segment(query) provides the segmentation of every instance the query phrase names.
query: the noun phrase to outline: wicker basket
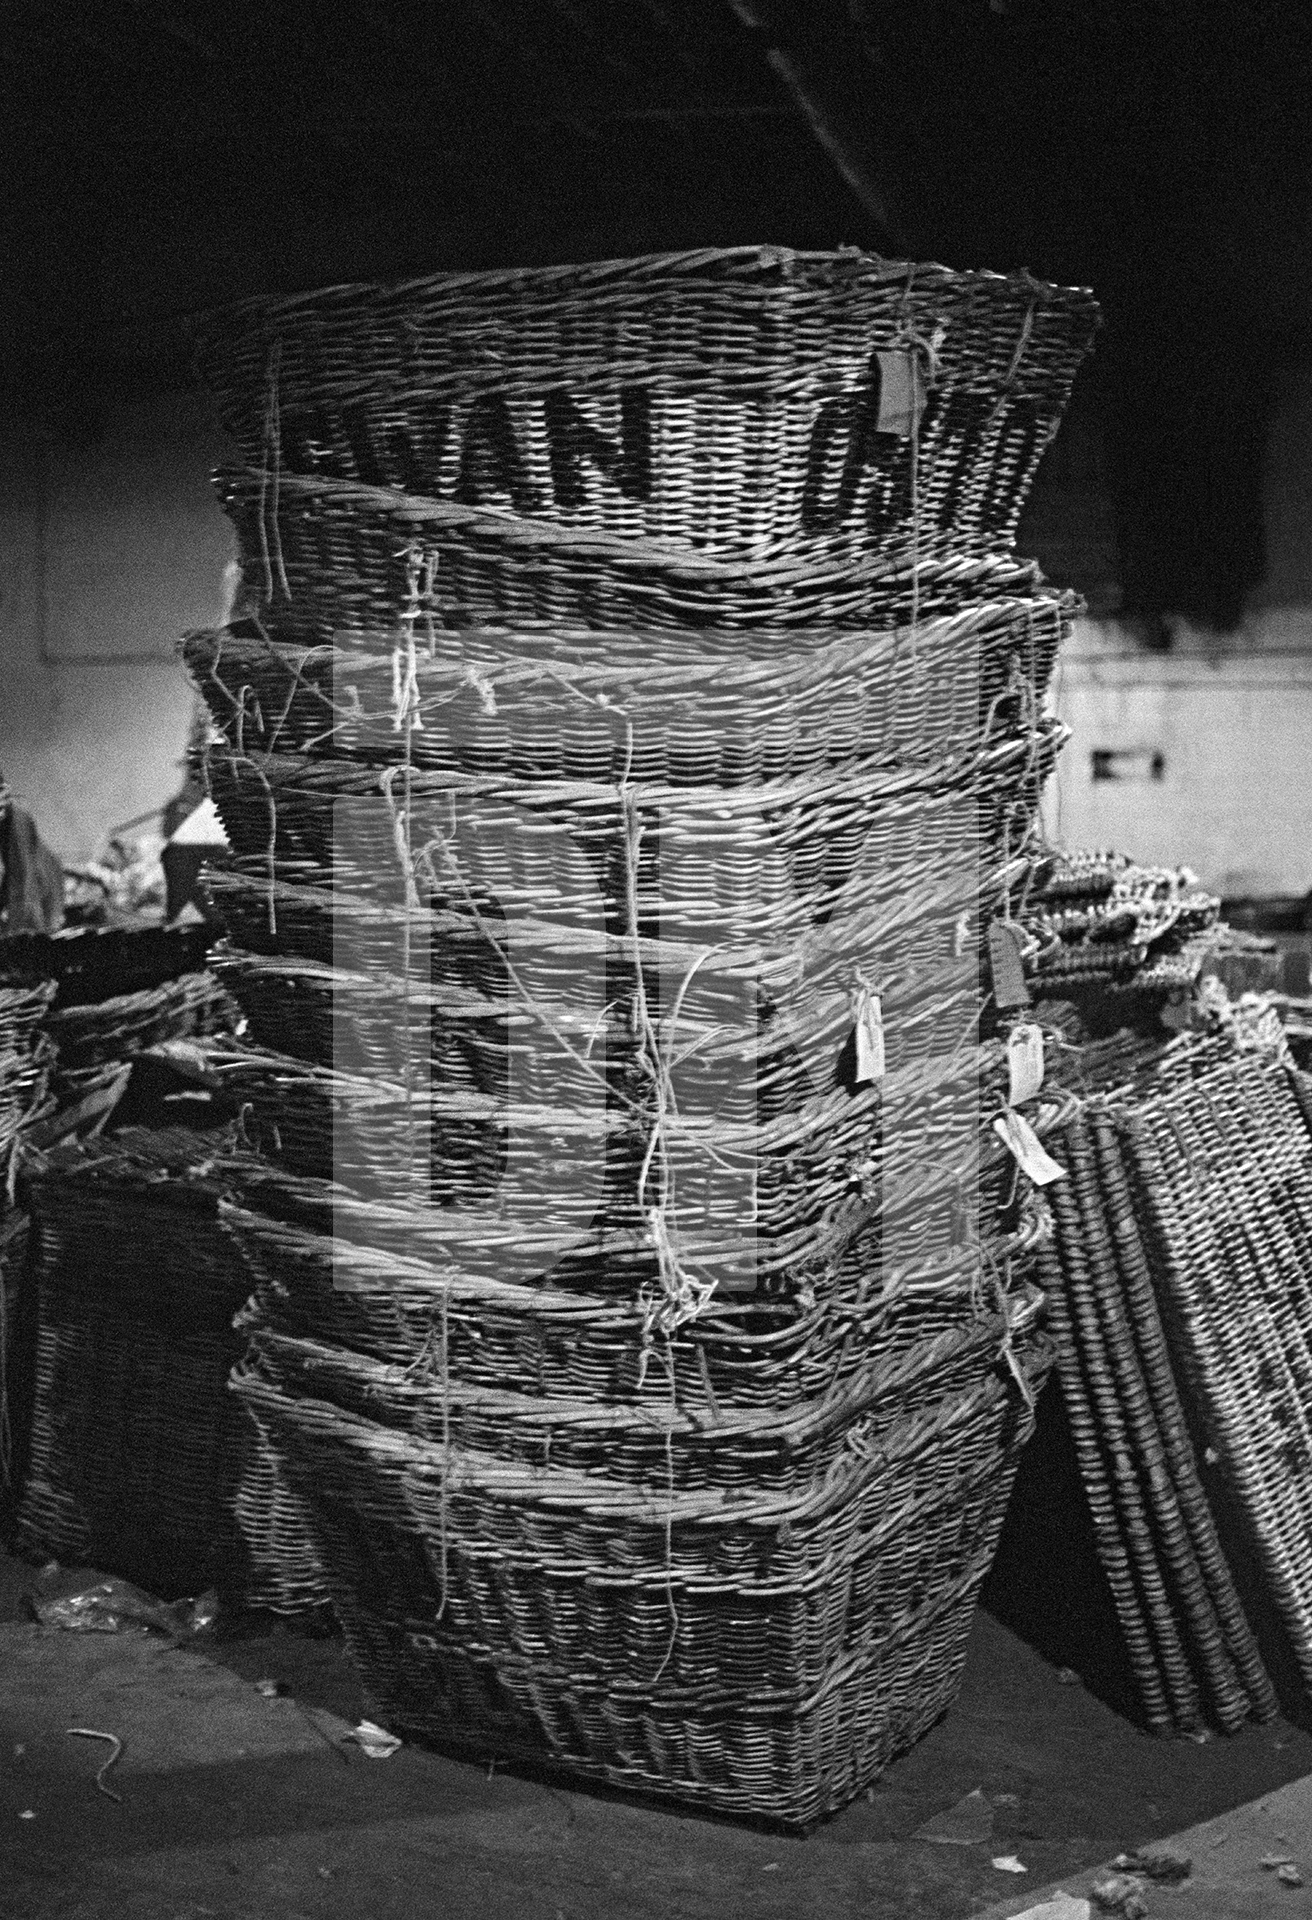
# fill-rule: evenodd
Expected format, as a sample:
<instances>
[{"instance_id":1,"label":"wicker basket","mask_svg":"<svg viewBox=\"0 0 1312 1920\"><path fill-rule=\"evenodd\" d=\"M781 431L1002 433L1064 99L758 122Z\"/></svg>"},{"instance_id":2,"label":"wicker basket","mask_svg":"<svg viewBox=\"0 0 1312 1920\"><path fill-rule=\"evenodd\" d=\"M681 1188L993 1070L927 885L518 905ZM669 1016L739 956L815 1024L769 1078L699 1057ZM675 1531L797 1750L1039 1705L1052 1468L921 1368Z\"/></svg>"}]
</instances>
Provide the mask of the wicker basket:
<instances>
[{"instance_id":1,"label":"wicker basket","mask_svg":"<svg viewBox=\"0 0 1312 1920\"><path fill-rule=\"evenodd\" d=\"M68 928L55 935L20 934L0 937L0 981L15 985L55 981L57 1009L90 1005L115 996L148 992L181 976L202 972L215 934L206 925L183 928Z\"/></svg>"},{"instance_id":2,"label":"wicker basket","mask_svg":"<svg viewBox=\"0 0 1312 1920\"><path fill-rule=\"evenodd\" d=\"M527 1757L721 1811L804 1825L845 1802L950 1703L1020 1449L1051 1357L1028 1276L1047 1221L1027 1206L1009 1236L991 1224L1006 1155L983 1116L1005 1099L1006 1048L980 1039L979 930L1027 881L1039 791L1063 735L1039 711L1072 604L1006 554L1022 499L1097 321L1090 297L1015 279L756 249L258 301L200 324L198 358L245 465L219 480L243 565L235 628L189 636L184 655L227 739L206 769L234 854L211 888L234 942L217 961L254 1041L190 1047L191 1070L237 1102L248 1152L225 1164L222 1222L250 1270L249 1349L233 1383L304 1515L345 1630L388 1722L493 1757Z\"/></svg>"},{"instance_id":3,"label":"wicker basket","mask_svg":"<svg viewBox=\"0 0 1312 1920\"><path fill-rule=\"evenodd\" d=\"M528 1383L469 1381L452 1369L449 1336L444 1363L439 1334L406 1363L380 1361L322 1341L275 1331L261 1318L246 1359L290 1399L321 1401L359 1420L522 1467L602 1476L656 1498L669 1491L794 1496L818 1489L858 1451L876 1448L898 1418L963 1392L977 1381L983 1355L996 1356L1008 1334L1021 1344L1042 1296L1018 1287L1004 1302L1005 1312L985 1312L977 1266L974 1313L962 1302L960 1325L899 1345L887 1335L873 1340L863 1360L810 1399L777 1399L744 1407L717 1401L718 1418L676 1404L668 1383L674 1356L649 1350L648 1372L665 1375L664 1390L619 1401Z\"/></svg>"},{"instance_id":4,"label":"wicker basket","mask_svg":"<svg viewBox=\"0 0 1312 1920\"><path fill-rule=\"evenodd\" d=\"M20 1127L42 1098L49 1066L49 1051L41 1039L41 1029L55 991L49 983L19 987L0 987L0 1206L4 1205L4 1189L7 1182L10 1158Z\"/></svg>"},{"instance_id":5,"label":"wicker basket","mask_svg":"<svg viewBox=\"0 0 1312 1920\"><path fill-rule=\"evenodd\" d=\"M277 514L271 521L269 476L264 472L221 472L218 495L236 529L241 573L235 608L278 639L314 644L343 639L374 647L410 630L425 647L445 629L485 631L509 621L522 628L615 631L629 626L678 637L700 629L747 634L756 629L874 628L953 614L981 601L1034 594L1041 585L1035 565L1000 554L945 551L916 557L869 542L835 552L822 548L732 557L716 551L571 527L329 479L282 476L276 488Z\"/></svg>"},{"instance_id":6,"label":"wicker basket","mask_svg":"<svg viewBox=\"0 0 1312 1920\"><path fill-rule=\"evenodd\" d=\"M406 1088L224 1044L204 1050L207 1076L242 1108L247 1136L293 1174L342 1181L370 1200L433 1207L445 1213L451 1244L527 1235L522 1247L499 1256L507 1268L541 1271L533 1245L545 1238L573 1248L574 1264L627 1288L635 1236L656 1263L664 1231L670 1235L668 1279L694 1273L729 1292L863 1290L875 1256L863 1232L871 1217L914 1192L924 1195L922 1253L945 1250L962 1237L953 1196L980 1176L979 1073L998 1070L1002 1049L916 1063L871 1088L834 1089L766 1122L670 1112L661 1128L661 1176L646 1182L658 1112L654 1103L529 1108L441 1089L409 1095ZM612 1273L611 1247L627 1257ZM991 1161L1001 1153L995 1141L982 1152Z\"/></svg>"},{"instance_id":7,"label":"wicker basket","mask_svg":"<svg viewBox=\"0 0 1312 1920\"><path fill-rule=\"evenodd\" d=\"M276 580L282 475L318 474L610 533L738 558L865 553L874 539L887 551L986 552L1009 541L1034 468L1057 423L1098 318L1091 296L1016 278L893 264L854 252L826 255L751 248L531 271L444 275L398 287L350 287L288 300L250 302L199 325L198 365L247 463L266 472L260 543Z\"/></svg>"},{"instance_id":8,"label":"wicker basket","mask_svg":"<svg viewBox=\"0 0 1312 1920\"><path fill-rule=\"evenodd\" d=\"M660 929L661 941L715 946L797 940L818 921L862 911L872 897L896 902L899 921L910 924L1026 846L1040 789L1065 733L1051 722L994 738L927 764L850 770L740 788L534 781L360 768L341 761L211 756L210 786L235 852L263 865L267 879L307 880L348 893L379 893L383 904L403 903L419 887L432 907L518 921Z\"/></svg>"},{"instance_id":9,"label":"wicker basket","mask_svg":"<svg viewBox=\"0 0 1312 1920\"><path fill-rule=\"evenodd\" d=\"M883 1247L866 1251L864 1288L845 1297L714 1298L700 1318L668 1336L656 1365L639 1295L651 1269L651 1250L638 1236L608 1235L607 1255L617 1274L610 1298L603 1296L595 1251L576 1258L544 1233L532 1247L550 1284L524 1284L507 1265L507 1243L527 1231L454 1218L443 1211L365 1201L348 1189L245 1163L234 1171L244 1199L225 1203L224 1218L246 1257L255 1289L252 1326L418 1372L431 1386L440 1352L447 1381L568 1403L584 1400L639 1406L666 1419L672 1391L696 1421L715 1427L731 1409L820 1409L832 1402L847 1405L862 1379L945 1337L954 1340L998 1308L997 1276L1026 1276L1045 1232L1038 1216L982 1249L968 1241L937 1257L922 1252L913 1231L933 1200L921 1189L886 1197L878 1215Z\"/></svg>"},{"instance_id":10,"label":"wicker basket","mask_svg":"<svg viewBox=\"0 0 1312 1920\"><path fill-rule=\"evenodd\" d=\"M1243 1519L1248 1538L1307 1684L1312 1685L1312 1293L1312 1096L1302 1076L1261 1054L1239 1054L1191 1078L1178 1077L1155 1098L1114 1110L1117 1138L1171 1338L1176 1364Z\"/></svg>"},{"instance_id":11,"label":"wicker basket","mask_svg":"<svg viewBox=\"0 0 1312 1920\"><path fill-rule=\"evenodd\" d=\"M634 780L665 785L736 787L795 778L833 768L942 758L957 744L1018 722L1038 708L1073 606L1071 596L1032 596L1022 600L979 602L951 616L869 635L818 630L653 635L652 630L580 634L489 631L441 635L441 647L416 659L410 764L423 770L507 774L518 780ZM393 766L398 756L394 637L385 648L291 646L230 630L189 635L183 656L232 747L243 753L304 753Z\"/></svg>"},{"instance_id":12,"label":"wicker basket","mask_svg":"<svg viewBox=\"0 0 1312 1920\"><path fill-rule=\"evenodd\" d=\"M250 1041L259 1048L346 1073L400 1084L410 1072L421 1084L531 1107L596 1105L608 1087L618 1099L639 1100L641 1067L632 1030L632 994L622 992L617 968L610 970L611 1002L597 1005L565 954L554 966L539 958L485 989L432 979L426 952L419 952L411 975L334 968L314 960L233 951L215 962L247 1019ZM841 978L821 979L789 998L786 1032L758 1026L756 999L734 990L741 980L713 972L698 975L700 991L684 993L675 1022L668 992L649 995L658 1036L677 1031L680 1047L697 1051L676 1074L688 1102L713 1088L718 1112L765 1121L782 1115L839 1073L852 1030L852 992ZM969 1045L981 998L973 957L954 953L955 922L940 915L911 943L880 943L886 1063L892 1070ZM232 890L215 888L214 898L232 903ZM237 894L258 912L268 903Z\"/></svg>"},{"instance_id":13,"label":"wicker basket","mask_svg":"<svg viewBox=\"0 0 1312 1920\"><path fill-rule=\"evenodd\" d=\"M232 1321L250 1291L247 1271L217 1219L220 1189L211 1176L216 1151L230 1148L229 1137L127 1129L113 1138L29 1156L25 1188L32 1215L32 1269L37 1298L36 1387L29 1464L19 1510L19 1525L28 1547L73 1564L93 1564L170 1597L217 1585L227 1599L292 1611L324 1604L296 1502L226 1390L227 1374L245 1346Z\"/></svg>"},{"instance_id":14,"label":"wicker basket","mask_svg":"<svg viewBox=\"0 0 1312 1920\"><path fill-rule=\"evenodd\" d=\"M488 1753L544 1753L580 1771L717 1809L803 1825L845 1802L952 1700L977 1590L991 1557L1017 1454L1031 1424L1017 1391L978 1366L973 1382L889 1425L869 1452L855 1428L845 1460L817 1483L794 1492L643 1492L615 1479L554 1466L548 1470L398 1434L246 1373L235 1384L285 1446L289 1469L306 1500L346 1634L393 1724ZM1051 1355L1031 1339L1023 1358L1032 1385L1041 1381Z\"/></svg>"}]
</instances>

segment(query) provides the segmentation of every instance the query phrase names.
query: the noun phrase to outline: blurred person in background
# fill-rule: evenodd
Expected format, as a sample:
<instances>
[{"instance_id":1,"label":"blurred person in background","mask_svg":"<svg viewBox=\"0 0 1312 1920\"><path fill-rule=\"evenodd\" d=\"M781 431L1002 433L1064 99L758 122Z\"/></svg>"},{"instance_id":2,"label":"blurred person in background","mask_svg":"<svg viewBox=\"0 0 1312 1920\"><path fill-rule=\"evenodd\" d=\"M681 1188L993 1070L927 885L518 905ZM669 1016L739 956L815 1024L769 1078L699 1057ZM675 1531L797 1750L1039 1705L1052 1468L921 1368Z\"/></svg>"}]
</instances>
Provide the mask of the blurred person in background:
<instances>
[{"instance_id":1,"label":"blurred person in background","mask_svg":"<svg viewBox=\"0 0 1312 1920\"><path fill-rule=\"evenodd\" d=\"M64 879L62 863L41 839L32 815L13 801L0 773L0 934L33 933L49 934L58 931L64 919Z\"/></svg>"}]
</instances>

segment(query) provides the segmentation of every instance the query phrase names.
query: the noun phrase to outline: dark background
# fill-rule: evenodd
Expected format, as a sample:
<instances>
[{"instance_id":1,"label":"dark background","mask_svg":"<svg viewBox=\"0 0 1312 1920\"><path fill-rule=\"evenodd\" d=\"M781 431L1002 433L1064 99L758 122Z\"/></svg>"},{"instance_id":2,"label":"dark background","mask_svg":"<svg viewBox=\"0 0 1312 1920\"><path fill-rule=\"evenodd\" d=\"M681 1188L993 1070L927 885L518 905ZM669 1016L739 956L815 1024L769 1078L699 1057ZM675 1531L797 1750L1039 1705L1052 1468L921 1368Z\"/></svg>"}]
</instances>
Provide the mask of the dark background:
<instances>
[{"instance_id":1,"label":"dark background","mask_svg":"<svg viewBox=\"0 0 1312 1920\"><path fill-rule=\"evenodd\" d=\"M1231 628L1263 570L1260 476L1274 370L1306 359L1312 307L1312 181L1305 105L1312 76L1312 7L1303 0L1186 4L1177 0L716 0L12 0L0 13L0 322L8 400L93 418L97 393L186 378L177 316L240 295L459 266L512 265L764 240L808 248L853 243L894 255L1033 272L1097 289L1108 321L1033 503L1028 539L1055 577L1138 619L1147 644L1166 644L1165 613Z\"/></svg>"}]
</instances>

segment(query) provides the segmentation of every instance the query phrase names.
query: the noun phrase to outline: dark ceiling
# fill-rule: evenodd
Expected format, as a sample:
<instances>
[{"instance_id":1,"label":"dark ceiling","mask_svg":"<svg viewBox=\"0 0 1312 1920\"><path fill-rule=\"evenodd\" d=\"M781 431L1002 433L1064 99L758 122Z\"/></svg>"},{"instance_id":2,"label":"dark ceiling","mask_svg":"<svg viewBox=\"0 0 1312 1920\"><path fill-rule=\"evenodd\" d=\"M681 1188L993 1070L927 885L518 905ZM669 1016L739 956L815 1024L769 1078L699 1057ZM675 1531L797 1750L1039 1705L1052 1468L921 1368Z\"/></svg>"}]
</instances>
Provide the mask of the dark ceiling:
<instances>
[{"instance_id":1,"label":"dark ceiling","mask_svg":"<svg viewBox=\"0 0 1312 1920\"><path fill-rule=\"evenodd\" d=\"M852 242L901 255L1035 272L1096 287L1109 323L1075 409L1095 424L1113 489L1126 604L1229 620L1262 564L1255 496L1271 365L1303 356L1312 318L1312 183L1305 102L1312 97L1312 7L1304 0L926 0L899 8L880 0L197 0L10 0L0 13L0 234L6 262L0 293L8 385L45 394L99 377L156 379L178 366L176 315L241 294L466 265L535 262L759 240L810 247Z\"/></svg>"}]
</instances>

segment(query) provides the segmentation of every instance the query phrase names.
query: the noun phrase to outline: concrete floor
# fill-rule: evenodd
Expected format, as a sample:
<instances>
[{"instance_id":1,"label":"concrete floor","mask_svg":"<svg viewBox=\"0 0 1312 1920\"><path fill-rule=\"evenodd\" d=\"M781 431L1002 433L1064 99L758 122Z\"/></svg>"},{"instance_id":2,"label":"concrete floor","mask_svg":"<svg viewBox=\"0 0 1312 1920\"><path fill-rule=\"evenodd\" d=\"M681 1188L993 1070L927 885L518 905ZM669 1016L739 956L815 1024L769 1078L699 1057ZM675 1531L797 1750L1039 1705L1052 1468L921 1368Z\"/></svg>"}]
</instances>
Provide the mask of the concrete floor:
<instances>
[{"instance_id":1,"label":"concrete floor","mask_svg":"<svg viewBox=\"0 0 1312 1920\"><path fill-rule=\"evenodd\" d=\"M1084 1686L1060 1683L1057 1669L987 1612L980 1615L959 1705L861 1801L803 1841L525 1780L410 1747L375 1762L342 1738L367 1705L337 1641L240 1629L182 1650L154 1638L74 1634L41 1628L22 1616L37 1572L12 1560L0 1563L0 1913L8 1920L388 1920L430 1915L456 1920L591 1920L632 1915L674 1920L750 1915L772 1920L981 1916L1015 1891L1061 1884L1114 1853L1205 1820L1312 1772L1312 1735L1283 1722L1203 1744L1154 1741ZM978 1787L992 1800L993 1837L969 1848L932 1845L911 1837L924 1820ZM1177 1893L1158 1895L1161 1913L1195 1916L1312 1912L1307 1899L1252 1867L1265 1906L1215 1907ZM110 1748L67 1735L73 1725L116 1733L128 1743L109 1780L122 1802L98 1794L94 1776ZM1029 1869L1023 1883L993 1868L992 1857L1014 1853ZM277 1678L288 1692L266 1699L253 1684Z\"/></svg>"}]
</instances>

